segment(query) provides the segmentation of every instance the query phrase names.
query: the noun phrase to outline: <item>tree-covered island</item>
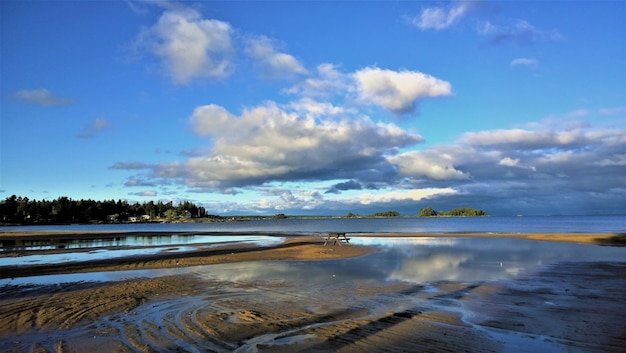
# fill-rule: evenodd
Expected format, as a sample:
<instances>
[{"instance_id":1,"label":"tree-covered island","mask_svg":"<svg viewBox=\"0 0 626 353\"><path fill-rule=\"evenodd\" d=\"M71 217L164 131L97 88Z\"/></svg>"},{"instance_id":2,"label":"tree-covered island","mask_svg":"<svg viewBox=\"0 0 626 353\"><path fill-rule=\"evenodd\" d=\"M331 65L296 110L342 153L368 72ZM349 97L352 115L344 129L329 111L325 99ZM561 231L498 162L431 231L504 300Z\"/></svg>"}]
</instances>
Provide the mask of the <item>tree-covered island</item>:
<instances>
[{"instance_id":1,"label":"tree-covered island","mask_svg":"<svg viewBox=\"0 0 626 353\"><path fill-rule=\"evenodd\" d=\"M465 207L459 208L455 208L449 211L436 211L430 207L426 207L421 209L419 213L419 217L468 217L485 216L489 216L485 211L477 209Z\"/></svg>"}]
</instances>

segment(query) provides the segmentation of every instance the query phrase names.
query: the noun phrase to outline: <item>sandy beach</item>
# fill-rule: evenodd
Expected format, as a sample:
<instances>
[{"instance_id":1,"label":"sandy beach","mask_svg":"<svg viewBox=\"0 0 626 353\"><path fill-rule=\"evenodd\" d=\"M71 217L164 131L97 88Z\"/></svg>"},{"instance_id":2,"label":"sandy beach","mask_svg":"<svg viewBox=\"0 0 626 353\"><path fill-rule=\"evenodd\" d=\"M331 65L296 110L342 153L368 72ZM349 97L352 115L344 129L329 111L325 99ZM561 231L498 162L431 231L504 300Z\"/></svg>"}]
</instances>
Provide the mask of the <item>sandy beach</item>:
<instances>
[{"instance_id":1,"label":"sandy beach","mask_svg":"<svg viewBox=\"0 0 626 353\"><path fill-rule=\"evenodd\" d=\"M508 281L438 281L426 284L397 281L350 280L323 285L314 282L273 279L244 279L221 277L204 277L195 273L104 282L80 282L0 287L0 352L164 352L168 351L251 352L396 352L401 351L430 352L497 352L508 351L577 352L622 352L626 342L626 262L583 262L569 261L546 266L536 273L525 274ZM251 261L333 261L366 255L378 251L374 246L324 246L322 237L294 236L277 245L257 247L238 245L180 253L88 262L0 268L2 278L36 275L160 268L177 268L189 266L245 263ZM515 237L546 241L574 241L592 246L609 245L624 246L623 234L447 234L456 237ZM69 234L5 233L0 238L67 236ZM420 237L424 234L376 234L380 236ZM3 256L23 256L19 252ZM329 272L329 282L335 276Z\"/></svg>"}]
</instances>

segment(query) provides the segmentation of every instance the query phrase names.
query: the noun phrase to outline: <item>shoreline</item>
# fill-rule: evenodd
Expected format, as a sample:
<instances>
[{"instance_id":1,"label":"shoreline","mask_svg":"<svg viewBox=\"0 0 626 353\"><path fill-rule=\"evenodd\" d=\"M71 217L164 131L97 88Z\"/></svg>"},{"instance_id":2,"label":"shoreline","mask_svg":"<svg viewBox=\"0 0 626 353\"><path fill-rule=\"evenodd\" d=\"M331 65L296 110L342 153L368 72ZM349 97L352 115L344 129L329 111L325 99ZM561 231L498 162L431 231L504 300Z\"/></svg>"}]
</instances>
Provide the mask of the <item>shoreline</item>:
<instances>
[{"instance_id":1,"label":"shoreline","mask_svg":"<svg viewBox=\"0 0 626 353\"><path fill-rule=\"evenodd\" d=\"M242 244L226 244L208 248L200 248L201 244L192 244L198 247L190 251L174 252L162 252L145 255L135 255L124 257L46 264L0 266L0 279L57 274L148 269L158 269L253 261L276 260L288 260L311 261L344 259L361 256L377 251L377 247L356 245L348 246L321 246L324 241L324 235L302 235L261 232L241 232L230 234L275 236L285 238L281 243L270 245ZM563 242L571 242L591 245L626 246L626 234L602 233L456 233L436 234L413 233L347 233L351 237L422 238L428 237L457 238L468 237L515 238L540 241ZM207 232L32 232L14 233L0 232L0 241L69 240L90 240L111 237L174 235L207 235ZM8 251L0 254L0 258L18 257L36 255L88 252L94 248L80 249L26 250ZM153 246L153 248L175 248L181 245ZM103 247L99 249L116 251L120 247ZM227 234L223 232L214 234Z\"/></svg>"},{"instance_id":2,"label":"shoreline","mask_svg":"<svg viewBox=\"0 0 626 353\"><path fill-rule=\"evenodd\" d=\"M0 230L0 240L35 239L42 238L55 239L71 237L73 239L90 239L114 235L118 237L139 236L153 236L176 235L180 236L203 235L259 235L285 237L325 236L328 232L305 232L301 233L287 232L257 231L113 231L36 231ZM513 237L527 239L557 241L568 241L588 243L592 242L596 239L604 239L614 237L623 237L626 245L626 233L614 232L346 232L347 235L365 237L502 237L506 238Z\"/></svg>"},{"instance_id":3,"label":"shoreline","mask_svg":"<svg viewBox=\"0 0 626 353\"><path fill-rule=\"evenodd\" d=\"M211 276L191 273L166 275L153 278L138 277L107 282L87 281L48 284L0 286L0 351L86 351L93 352L169 351L174 347L186 347L190 350L222 352L241 351L275 352L400 351L421 351L444 352L466 350L491 352L508 351L588 351L621 352L626 341L623 320L625 314L626 262L560 262L544 267L538 272L503 281L440 280L421 283L406 281L373 281L366 278L341 279L342 262L330 263L323 277L282 277L283 261L341 260L378 251L374 246L323 246L323 236L273 234L285 238L283 242L272 245L231 244L222 247L186 252L48 265L1 267L0 277L21 276L162 268L243 262L239 265L206 269ZM351 237L513 237L532 240L583 243L591 247L614 239L620 247L623 234L580 234L458 233L445 235L404 233L350 233ZM261 261L273 261L276 276L260 278L253 274L238 278L238 271L270 270ZM53 233L23 234L30 239L69 236L65 233ZM78 232L73 237L103 237L112 233ZM219 268L235 267L231 275L219 273ZM260 262L256 266L245 265L244 261Z\"/></svg>"},{"instance_id":4,"label":"shoreline","mask_svg":"<svg viewBox=\"0 0 626 353\"><path fill-rule=\"evenodd\" d=\"M278 245L263 246L244 244L231 244L208 249L198 249L186 252L152 254L88 261L78 261L55 264L47 264L20 266L1 266L0 279L41 275L112 271L118 271L144 269L157 269L219 264L250 261L287 260L295 260L306 261L344 259L364 255L374 251L375 247L357 246L321 246L323 242L322 238L313 237L301 238L297 237L288 239Z\"/></svg>"}]
</instances>

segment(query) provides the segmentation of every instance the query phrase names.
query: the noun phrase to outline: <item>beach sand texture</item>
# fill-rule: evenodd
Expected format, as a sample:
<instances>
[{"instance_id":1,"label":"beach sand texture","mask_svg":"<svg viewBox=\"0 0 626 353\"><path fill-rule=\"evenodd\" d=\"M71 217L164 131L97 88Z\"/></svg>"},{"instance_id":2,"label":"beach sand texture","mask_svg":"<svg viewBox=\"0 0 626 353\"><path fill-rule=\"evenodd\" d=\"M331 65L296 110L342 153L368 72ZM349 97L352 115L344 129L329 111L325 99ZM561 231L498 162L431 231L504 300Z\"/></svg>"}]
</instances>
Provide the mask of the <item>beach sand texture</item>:
<instances>
[{"instance_id":1,"label":"beach sand texture","mask_svg":"<svg viewBox=\"0 0 626 353\"><path fill-rule=\"evenodd\" d=\"M326 285L298 283L278 279L270 280L209 279L192 274L132 279L114 282L85 282L30 286L3 286L0 293L0 352L163 352L167 351L250 352L461 352L541 351L546 352L623 352L626 342L626 262L565 262L549 266L536 273L522 276L510 281L482 282L442 281L425 284L355 280ZM211 253L179 255L176 259L156 259L126 260L108 264L83 265L69 264L56 268L52 273L211 264L253 260L305 260L335 259L365 254L377 249L362 246L324 247L319 238L290 238L283 244L255 250L238 247ZM596 243L599 235L588 235L587 241Z\"/></svg>"}]
</instances>

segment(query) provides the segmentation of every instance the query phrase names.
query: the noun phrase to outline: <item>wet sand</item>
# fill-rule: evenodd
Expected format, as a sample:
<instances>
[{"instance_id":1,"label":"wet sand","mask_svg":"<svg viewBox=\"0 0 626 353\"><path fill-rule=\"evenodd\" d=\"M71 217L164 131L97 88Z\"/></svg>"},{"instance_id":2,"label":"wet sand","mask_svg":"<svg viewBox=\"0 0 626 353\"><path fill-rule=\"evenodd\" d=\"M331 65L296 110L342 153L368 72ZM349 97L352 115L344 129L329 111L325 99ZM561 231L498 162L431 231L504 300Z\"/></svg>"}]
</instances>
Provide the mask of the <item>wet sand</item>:
<instances>
[{"instance_id":1,"label":"wet sand","mask_svg":"<svg viewBox=\"0 0 626 353\"><path fill-rule=\"evenodd\" d=\"M284 280L246 280L208 279L194 274L125 280L117 282L85 282L32 286L5 286L0 288L0 352L163 352L167 351L260 352L385 352L410 351L447 352L470 351L493 352L511 351L572 352L622 352L626 344L626 262L565 262L548 266L537 273L522 276L510 281L482 282L444 281L425 284L353 280L323 285L305 282L295 283ZM339 259L366 254L377 249L363 246L324 246L321 237L290 237L281 245L256 248L244 245L189 253L173 254L171 258L148 257L116 260L112 263L73 263L60 265L49 273L158 268L257 260L312 260ZM567 235L509 235L531 239L622 244L621 235L578 234L574 237ZM12 272L12 276L47 273L41 268L34 272ZM2 267L2 276L6 279L8 267Z\"/></svg>"}]
</instances>

